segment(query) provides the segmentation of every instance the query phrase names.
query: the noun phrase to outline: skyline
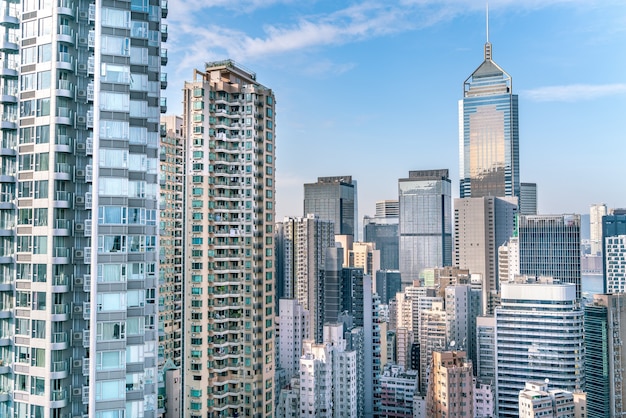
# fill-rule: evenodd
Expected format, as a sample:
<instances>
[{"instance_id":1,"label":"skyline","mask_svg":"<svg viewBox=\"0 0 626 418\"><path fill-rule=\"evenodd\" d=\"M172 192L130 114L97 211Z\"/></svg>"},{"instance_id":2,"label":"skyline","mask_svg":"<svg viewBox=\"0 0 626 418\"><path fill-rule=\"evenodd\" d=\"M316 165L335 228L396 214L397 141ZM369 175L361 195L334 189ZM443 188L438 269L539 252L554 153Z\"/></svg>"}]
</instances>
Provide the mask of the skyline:
<instances>
[{"instance_id":1,"label":"skyline","mask_svg":"<svg viewBox=\"0 0 626 418\"><path fill-rule=\"evenodd\" d=\"M459 196L458 100L462 98L462 82L482 63L485 38L485 2L454 0L439 2L403 1L388 5L374 1L355 3L338 8L330 2L253 1L211 2L186 1L169 12L170 53L168 103L171 112L181 113L180 92L184 80L190 79L194 68L202 68L205 61L233 58L240 65L255 70L259 82L273 88L277 98L277 217L302 216L304 183L312 183L320 176L352 175L359 185L359 218L373 214L376 200L397 199L398 180L411 170L450 168L454 198ZM624 111L626 107L626 58L618 52L626 40L626 6L620 2L532 1L521 6L505 0L490 2L489 36L495 61L513 77L513 92L520 97L520 181L538 183L540 213L588 213L590 204L604 201L608 207L626 206L626 197L618 179L626 174L621 160L626 153ZM193 19L185 14L193 8Z\"/></svg>"}]
</instances>

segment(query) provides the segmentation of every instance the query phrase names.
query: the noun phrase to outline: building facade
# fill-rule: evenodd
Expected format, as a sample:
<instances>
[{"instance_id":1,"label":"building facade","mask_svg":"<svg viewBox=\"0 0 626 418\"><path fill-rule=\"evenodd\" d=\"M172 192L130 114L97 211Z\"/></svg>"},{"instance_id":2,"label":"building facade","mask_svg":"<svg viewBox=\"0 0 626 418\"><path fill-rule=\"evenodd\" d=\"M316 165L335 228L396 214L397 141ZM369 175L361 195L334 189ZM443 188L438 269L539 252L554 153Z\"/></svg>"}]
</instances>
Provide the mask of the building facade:
<instances>
[{"instance_id":1,"label":"building facade","mask_svg":"<svg viewBox=\"0 0 626 418\"><path fill-rule=\"evenodd\" d=\"M406 370L401 366L389 364L385 366L380 377L381 395L381 401L380 416L403 418L413 418L413 401L418 385L418 372L415 370Z\"/></svg>"},{"instance_id":2,"label":"building facade","mask_svg":"<svg viewBox=\"0 0 626 418\"><path fill-rule=\"evenodd\" d=\"M309 339L309 313L294 299L280 299L279 304L278 341L278 356L277 363L278 367L284 371L286 381L288 382L298 374L300 357L303 355L303 342Z\"/></svg>"},{"instance_id":3,"label":"building facade","mask_svg":"<svg viewBox=\"0 0 626 418\"><path fill-rule=\"evenodd\" d=\"M495 367L496 413L500 418L517 417L519 410L518 397L525 381L543 381L547 378L554 387L570 391L580 391L585 387L584 361L583 313L576 291L576 285L569 283L560 283L548 278L536 279L532 277L513 283L503 283L501 291L501 306L495 309Z\"/></svg>"},{"instance_id":4,"label":"building facade","mask_svg":"<svg viewBox=\"0 0 626 418\"><path fill-rule=\"evenodd\" d=\"M520 197L519 156L518 98L513 92L511 76L507 73L492 60L492 44L487 42L484 49L484 62L464 81L464 97L459 102L459 115L460 191L460 198L489 196L506 197Z\"/></svg>"},{"instance_id":5,"label":"building facade","mask_svg":"<svg viewBox=\"0 0 626 418\"><path fill-rule=\"evenodd\" d=\"M603 203L591 205L590 210L590 235L591 255L602 255L602 250L603 246L602 239L602 217L607 215L607 206Z\"/></svg>"},{"instance_id":6,"label":"building facade","mask_svg":"<svg viewBox=\"0 0 626 418\"><path fill-rule=\"evenodd\" d=\"M492 312L489 302L491 294L498 291L498 248L508 240L514 232L515 218L517 211L517 201L516 197L502 198L489 196L455 199L454 216L454 263L456 267L469 270L473 274L478 274L482 277L483 309L485 314Z\"/></svg>"},{"instance_id":7,"label":"building facade","mask_svg":"<svg viewBox=\"0 0 626 418\"><path fill-rule=\"evenodd\" d=\"M474 410L473 402L474 398L473 369L471 362L464 351L433 351L427 401L428 416L434 418L448 418L473 416Z\"/></svg>"},{"instance_id":8,"label":"building facade","mask_svg":"<svg viewBox=\"0 0 626 418\"><path fill-rule=\"evenodd\" d=\"M183 387L167 382L168 378L180 381L180 375L182 363L183 311L182 303L183 289L183 220L185 139L182 132L182 118L178 116L162 116L161 121L161 145L159 157L160 163L160 218L159 222L160 244L159 292L158 296L159 306L159 353L158 360L159 372L163 377L159 390L159 402L164 401L171 405L174 401L180 411L180 406L166 389L175 388L177 394ZM168 406L167 413L171 413L173 408ZM178 416L176 415L166 415L167 418Z\"/></svg>"},{"instance_id":9,"label":"building facade","mask_svg":"<svg viewBox=\"0 0 626 418\"><path fill-rule=\"evenodd\" d=\"M357 189L356 180L353 180L351 176L335 176L331 177L318 177L317 183L309 183L304 185L304 211L303 215L312 214L318 215L320 219L333 221L335 235L349 235L356 239L358 228L358 212Z\"/></svg>"},{"instance_id":10,"label":"building facade","mask_svg":"<svg viewBox=\"0 0 626 418\"><path fill-rule=\"evenodd\" d=\"M255 74L229 60L206 64L205 71L195 70L193 81L184 83L183 125L188 137L186 187L188 198L185 208L186 225L185 270L188 275L188 284L185 289L185 323L184 410L188 417L229 416L272 417L274 410L274 314L275 308L274 234L275 186L274 177L275 139L274 134L275 100L272 90L258 83Z\"/></svg>"},{"instance_id":11,"label":"building facade","mask_svg":"<svg viewBox=\"0 0 626 418\"><path fill-rule=\"evenodd\" d=\"M427 268L448 266L452 264L452 241L451 204L451 184L447 169L435 170L409 171L409 178L400 179L398 184L399 192L400 217L399 230L400 237L399 252L399 268L401 272L403 287L412 284L414 280L419 280L421 271Z\"/></svg>"},{"instance_id":12,"label":"building facade","mask_svg":"<svg viewBox=\"0 0 626 418\"><path fill-rule=\"evenodd\" d=\"M516 236L519 240L519 256L520 274L530 276L548 276L566 283L571 283L576 285L577 297L581 298L580 215L518 215Z\"/></svg>"},{"instance_id":13,"label":"building facade","mask_svg":"<svg viewBox=\"0 0 626 418\"><path fill-rule=\"evenodd\" d=\"M538 198L537 183L533 183L521 182L520 185L519 208L519 213L526 215L537 215L538 205Z\"/></svg>"},{"instance_id":14,"label":"building facade","mask_svg":"<svg viewBox=\"0 0 626 418\"><path fill-rule=\"evenodd\" d=\"M397 200L391 201L387 200L376 202L376 215L372 217L365 216L363 222L364 241L374 243L378 251L380 251L380 268L383 270L397 270L399 267L399 234L398 230L399 226L399 203Z\"/></svg>"},{"instance_id":15,"label":"building facade","mask_svg":"<svg viewBox=\"0 0 626 418\"><path fill-rule=\"evenodd\" d=\"M616 417L624 414L624 407L623 403L626 398L626 388L623 383L625 378L624 365L626 358L626 349L623 343L623 337L626 337L626 294L599 294L595 295L592 303L586 305L584 311L584 328L586 348L585 370L587 399L587 411L589 417Z\"/></svg>"},{"instance_id":16,"label":"building facade","mask_svg":"<svg viewBox=\"0 0 626 418\"><path fill-rule=\"evenodd\" d=\"M619 235L617 236L607 237L605 240L605 252L604 256L605 272L605 285L608 293L622 293L626 292L626 235Z\"/></svg>"},{"instance_id":17,"label":"building facade","mask_svg":"<svg viewBox=\"0 0 626 418\"><path fill-rule=\"evenodd\" d=\"M0 232L0 261L2 350L0 416L27 417L91 416L137 414L152 418L162 412L157 402L157 319L159 187L158 173L160 113L167 107L160 95L166 75L161 68L167 61L167 51L160 47L167 38L167 26L161 22L167 14L167 2L97 3L84 2L4 2L0 29L3 39L1 51L2 111L0 155Z\"/></svg>"}]
</instances>

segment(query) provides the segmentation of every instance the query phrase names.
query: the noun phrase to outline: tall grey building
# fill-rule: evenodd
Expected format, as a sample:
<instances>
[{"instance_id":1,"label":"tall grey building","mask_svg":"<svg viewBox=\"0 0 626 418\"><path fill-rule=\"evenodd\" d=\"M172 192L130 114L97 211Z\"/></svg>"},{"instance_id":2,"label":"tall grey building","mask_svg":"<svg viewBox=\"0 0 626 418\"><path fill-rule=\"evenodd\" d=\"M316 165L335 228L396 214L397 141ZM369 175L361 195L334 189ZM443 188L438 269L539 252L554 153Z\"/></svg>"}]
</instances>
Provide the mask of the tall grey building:
<instances>
[{"instance_id":1,"label":"tall grey building","mask_svg":"<svg viewBox=\"0 0 626 418\"><path fill-rule=\"evenodd\" d=\"M399 255L399 268L401 272L403 286L412 284L417 279L424 268L448 266L452 264L451 201L451 184L447 169L433 170L410 171L408 178L399 179L398 187L399 191L399 232L400 236Z\"/></svg>"},{"instance_id":2,"label":"tall grey building","mask_svg":"<svg viewBox=\"0 0 626 418\"><path fill-rule=\"evenodd\" d=\"M305 217L286 217L282 222L277 224L276 244L277 292L279 300L283 298L292 298L297 300L303 308L309 312L309 338L321 343L323 326L324 275L328 250L334 247L334 226L332 221L322 220L316 215L310 214ZM343 257L338 263L340 271ZM337 257L337 251L330 253ZM339 257L344 253L340 251Z\"/></svg>"},{"instance_id":3,"label":"tall grey building","mask_svg":"<svg viewBox=\"0 0 626 418\"><path fill-rule=\"evenodd\" d=\"M483 313L492 313L492 307L489 300L498 289L498 247L506 242L514 234L515 217L517 210L517 197L500 198L491 196L487 197L455 199L454 218L454 265L459 268L468 270L473 274L478 274L482 277L483 289Z\"/></svg>"},{"instance_id":4,"label":"tall grey building","mask_svg":"<svg viewBox=\"0 0 626 418\"><path fill-rule=\"evenodd\" d=\"M537 183L524 183L520 183L519 210L520 213L524 215L537 215L538 205Z\"/></svg>"},{"instance_id":5,"label":"tall grey building","mask_svg":"<svg viewBox=\"0 0 626 418\"><path fill-rule=\"evenodd\" d=\"M519 258L520 274L530 276L550 276L563 282L575 284L577 297L581 298L580 235L580 215L518 215L516 234L519 240Z\"/></svg>"},{"instance_id":6,"label":"tall grey building","mask_svg":"<svg viewBox=\"0 0 626 418\"><path fill-rule=\"evenodd\" d=\"M195 70L193 81L186 82L183 90L184 130L187 134L185 229L185 271L188 277L185 292L184 374L183 395L185 416L191 418L214 416L235 416L258 417L272 415L274 410L274 367L275 269L274 265L275 167L275 98L272 90L260 84L253 73L230 60L206 63L204 71Z\"/></svg>"},{"instance_id":7,"label":"tall grey building","mask_svg":"<svg viewBox=\"0 0 626 418\"><path fill-rule=\"evenodd\" d=\"M592 303L587 304L584 309L584 331L586 347L585 358L585 368L588 417L606 418L623 416L624 412L623 402L626 397L626 387L623 382L625 378L624 363L626 359L626 347L623 343L626 333L626 293L618 294L595 294Z\"/></svg>"},{"instance_id":8,"label":"tall grey building","mask_svg":"<svg viewBox=\"0 0 626 418\"><path fill-rule=\"evenodd\" d=\"M397 270L399 267L399 201L380 201L376 203L376 215L373 217L365 216L363 222L364 242L372 242L380 252L380 268L383 270Z\"/></svg>"},{"instance_id":9,"label":"tall grey building","mask_svg":"<svg viewBox=\"0 0 626 418\"><path fill-rule=\"evenodd\" d=\"M356 181L350 176L335 176L331 177L318 177L317 182L304 185L304 217L308 214L317 214L321 220L329 220L334 222L334 230L335 235L350 235L356 238L358 226L357 216L358 212L357 189Z\"/></svg>"},{"instance_id":10,"label":"tall grey building","mask_svg":"<svg viewBox=\"0 0 626 418\"><path fill-rule=\"evenodd\" d=\"M100 416L155 416L160 412L157 400L158 322L157 318L159 190L159 119L166 106L160 95L166 79L160 68L167 62L167 51L160 46L167 38L167 26L160 22L167 14L167 1L99 2L61 0L53 2L2 2L2 71L2 141L0 152L2 171L1 235L2 311L0 318L2 332L0 416L33 417Z\"/></svg>"}]
</instances>

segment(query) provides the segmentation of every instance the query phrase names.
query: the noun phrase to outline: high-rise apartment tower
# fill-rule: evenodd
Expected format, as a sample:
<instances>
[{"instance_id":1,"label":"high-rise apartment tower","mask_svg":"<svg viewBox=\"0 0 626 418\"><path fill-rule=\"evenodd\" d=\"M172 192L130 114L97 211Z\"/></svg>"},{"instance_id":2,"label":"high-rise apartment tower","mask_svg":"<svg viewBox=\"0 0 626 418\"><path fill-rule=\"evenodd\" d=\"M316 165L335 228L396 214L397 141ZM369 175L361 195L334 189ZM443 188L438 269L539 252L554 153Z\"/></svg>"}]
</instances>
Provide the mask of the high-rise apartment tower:
<instances>
[{"instance_id":1,"label":"high-rise apartment tower","mask_svg":"<svg viewBox=\"0 0 626 418\"><path fill-rule=\"evenodd\" d=\"M231 61L206 63L205 71L195 70L193 81L185 83L183 127L187 134L186 175L187 203L185 207L185 270L189 276L185 291L185 320L184 411L188 417L225 416L273 417L275 276L273 251L275 197L274 169L275 145L274 128L275 104L273 91L256 82L256 75Z\"/></svg>"},{"instance_id":2,"label":"high-rise apartment tower","mask_svg":"<svg viewBox=\"0 0 626 418\"><path fill-rule=\"evenodd\" d=\"M33 417L100 416L134 416L155 417L160 412L157 400L157 320L159 188L159 114L167 108L160 94L166 79L160 68L167 62L167 51L160 46L167 38L167 26L160 22L167 14L167 1L98 2L61 0L57 1L2 2L1 34L2 130L0 183L2 190L1 287L3 340L0 357L5 365L13 361L12 368L0 367L0 380L10 395L0 397L0 416Z\"/></svg>"}]
</instances>

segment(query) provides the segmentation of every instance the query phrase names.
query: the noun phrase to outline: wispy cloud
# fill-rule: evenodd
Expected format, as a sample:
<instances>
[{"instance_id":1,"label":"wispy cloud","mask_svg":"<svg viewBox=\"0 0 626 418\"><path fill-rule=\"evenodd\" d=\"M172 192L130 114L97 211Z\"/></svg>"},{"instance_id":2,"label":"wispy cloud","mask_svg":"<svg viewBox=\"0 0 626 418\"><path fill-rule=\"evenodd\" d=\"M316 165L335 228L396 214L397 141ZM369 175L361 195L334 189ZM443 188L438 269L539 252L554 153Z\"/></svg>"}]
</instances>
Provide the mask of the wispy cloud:
<instances>
[{"instance_id":1,"label":"wispy cloud","mask_svg":"<svg viewBox=\"0 0 626 418\"><path fill-rule=\"evenodd\" d=\"M591 100L603 97L621 95L626 95L626 84L612 84L596 85L575 84L571 85L549 86L528 90L520 92L520 95L528 98L531 100L541 102L571 102Z\"/></svg>"}]
</instances>

